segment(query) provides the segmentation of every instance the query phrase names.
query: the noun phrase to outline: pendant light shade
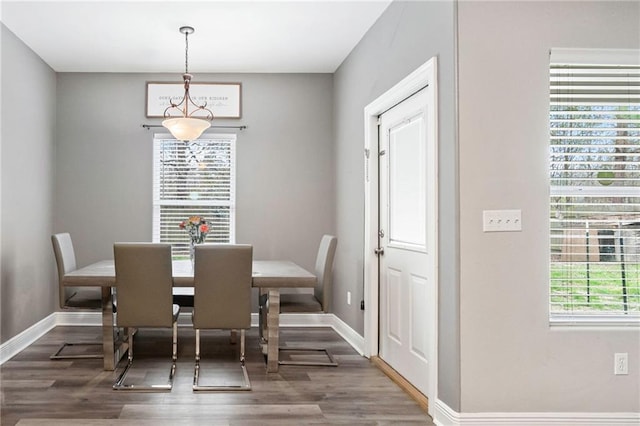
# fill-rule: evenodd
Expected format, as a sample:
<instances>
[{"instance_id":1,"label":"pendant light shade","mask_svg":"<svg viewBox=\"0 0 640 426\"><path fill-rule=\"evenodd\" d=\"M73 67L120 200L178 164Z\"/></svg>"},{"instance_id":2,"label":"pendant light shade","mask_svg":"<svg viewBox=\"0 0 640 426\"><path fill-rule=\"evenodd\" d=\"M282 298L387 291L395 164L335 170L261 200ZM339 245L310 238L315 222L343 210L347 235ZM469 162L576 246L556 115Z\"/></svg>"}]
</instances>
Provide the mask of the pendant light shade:
<instances>
[{"instance_id":1,"label":"pendant light shade","mask_svg":"<svg viewBox=\"0 0 640 426\"><path fill-rule=\"evenodd\" d=\"M173 118L167 119L162 122L162 125L169 130L172 135L178 140L185 141L191 141L199 138L205 130L209 128L211 124L207 120L185 117L180 118Z\"/></svg>"},{"instance_id":2,"label":"pendant light shade","mask_svg":"<svg viewBox=\"0 0 640 426\"><path fill-rule=\"evenodd\" d=\"M210 127L210 122L213 118L213 114L211 110L206 107L207 103L200 105L196 104L192 99L190 95L190 84L192 76L188 71L188 35L195 31L193 27L184 26L178 30L185 35L185 72L183 75L185 93L181 100L177 102L170 100L170 106L165 109L164 114L165 119L161 124L178 140L186 141L191 141L199 138L206 129ZM180 113L180 117L172 117L170 112L175 111ZM191 104L193 111L188 111ZM199 113L195 116L194 117L194 113Z\"/></svg>"}]
</instances>

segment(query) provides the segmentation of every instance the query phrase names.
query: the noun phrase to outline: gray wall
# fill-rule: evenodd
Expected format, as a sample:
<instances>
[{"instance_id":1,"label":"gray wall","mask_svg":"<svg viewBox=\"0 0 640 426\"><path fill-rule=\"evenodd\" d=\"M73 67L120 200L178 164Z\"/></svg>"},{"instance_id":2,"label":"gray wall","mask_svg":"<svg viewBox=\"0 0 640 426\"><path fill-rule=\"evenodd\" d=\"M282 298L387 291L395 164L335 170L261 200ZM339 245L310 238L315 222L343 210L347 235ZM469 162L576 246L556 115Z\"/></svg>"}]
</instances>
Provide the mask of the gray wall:
<instances>
[{"instance_id":1,"label":"gray wall","mask_svg":"<svg viewBox=\"0 0 640 426\"><path fill-rule=\"evenodd\" d=\"M637 329L550 328L548 321L548 155L549 49L553 47L592 48L640 48L640 2L467 2L459 3L459 115L460 177L461 320L462 412L640 412L640 335ZM523 231L518 233L482 233L482 209L522 209ZM613 376L614 352L628 352L630 361L629 376Z\"/></svg>"},{"instance_id":2,"label":"gray wall","mask_svg":"<svg viewBox=\"0 0 640 426\"><path fill-rule=\"evenodd\" d=\"M438 397L454 409L459 408L459 358L458 317L457 246L457 166L455 132L454 60L455 42L455 5L451 2L412 2L394 1L338 69L334 78L334 112L336 155L336 217L339 242L337 249L335 269L334 313L362 335L364 327L364 316L358 303L346 305L346 292L351 291L357 303L363 298L364 164L364 125L363 112L365 107L433 56L438 56L439 172L439 275L439 386Z\"/></svg>"},{"instance_id":3,"label":"gray wall","mask_svg":"<svg viewBox=\"0 0 640 426\"><path fill-rule=\"evenodd\" d=\"M236 242L254 244L254 257L261 259L290 259L313 271L318 246L323 233L335 233L333 144L331 140L332 74L245 74L223 75L199 74L194 70L194 81L238 81L242 83L243 118L239 120L214 120L214 125L247 125L248 129L237 132L237 204ZM181 81L178 74L150 74L62 73L58 75L57 108L57 145L54 230L71 232L79 265L111 257L113 241L150 241L152 209L152 132L141 128L142 123L159 124L161 119L145 119L145 81Z\"/></svg>"},{"instance_id":4,"label":"gray wall","mask_svg":"<svg viewBox=\"0 0 640 426\"><path fill-rule=\"evenodd\" d=\"M196 75L199 81L242 81L244 92L244 123L250 127L238 137L238 242L253 242L258 258L291 258L311 269L321 233L334 231L339 239L335 270L335 313L357 331L363 333L363 315L357 303L347 306L344 295L351 290L356 301L362 299L363 171L363 107L434 55L439 59L440 274L439 399L458 412L640 412L639 342L637 329L550 329L547 318L548 288L548 186L548 50L552 47L640 47L638 2L460 2L458 19L459 61L459 169L455 114L455 4L448 2L397 2L393 3L337 71L332 85L332 75ZM63 74L57 75L2 26L1 270L2 343L49 314L55 308L56 293L49 233L68 229L74 236L80 265L111 256L113 240L148 240L151 235L151 133L139 128L144 119L144 81L153 80L178 81L177 75L110 74ZM523 233L483 234L481 228L482 209L521 208L523 213ZM630 376L612 376L613 352L629 352Z\"/></svg>"},{"instance_id":5,"label":"gray wall","mask_svg":"<svg viewBox=\"0 0 640 426\"><path fill-rule=\"evenodd\" d=\"M54 144L55 122L55 73L49 67L1 23L1 118L1 201L0 324L0 342L3 343L53 312L57 298L57 289L54 284L54 264L50 239L53 215Z\"/></svg>"}]
</instances>

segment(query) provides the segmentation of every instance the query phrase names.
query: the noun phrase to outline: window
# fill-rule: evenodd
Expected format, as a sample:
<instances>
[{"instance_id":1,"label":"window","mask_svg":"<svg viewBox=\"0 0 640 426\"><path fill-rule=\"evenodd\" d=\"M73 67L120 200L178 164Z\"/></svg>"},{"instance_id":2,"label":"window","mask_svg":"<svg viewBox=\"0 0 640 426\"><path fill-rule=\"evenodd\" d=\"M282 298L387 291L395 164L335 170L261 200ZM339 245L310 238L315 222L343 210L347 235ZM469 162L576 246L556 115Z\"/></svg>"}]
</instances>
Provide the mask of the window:
<instances>
[{"instance_id":1,"label":"window","mask_svg":"<svg viewBox=\"0 0 640 426\"><path fill-rule=\"evenodd\" d=\"M210 229L205 242L222 243L235 243L235 135L208 135L192 142L177 141L168 135L156 135L154 139L153 158L153 241L173 244L173 258L188 257L189 238L187 233L179 228L179 223L191 216L200 215L206 219Z\"/></svg>"},{"instance_id":2,"label":"window","mask_svg":"<svg viewBox=\"0 0 640 426\"><path fill-rule=\"evenodd\" d=\"M555 49L551 53L550 76L550 318L552 322L588 322L619 323L640 322L640 51L606 51Z\"/></svg>"}]
</instances>

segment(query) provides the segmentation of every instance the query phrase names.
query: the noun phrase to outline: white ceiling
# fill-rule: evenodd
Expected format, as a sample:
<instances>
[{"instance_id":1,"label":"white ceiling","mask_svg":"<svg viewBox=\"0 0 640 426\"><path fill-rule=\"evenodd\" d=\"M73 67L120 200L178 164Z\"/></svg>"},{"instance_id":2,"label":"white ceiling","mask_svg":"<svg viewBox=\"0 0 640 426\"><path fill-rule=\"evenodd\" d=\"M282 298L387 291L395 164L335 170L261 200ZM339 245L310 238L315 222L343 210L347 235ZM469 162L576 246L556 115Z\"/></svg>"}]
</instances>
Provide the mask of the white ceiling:
<instances>
[{"instance_id":1,"label":"white ceiling","mask_svg":"<svg viewBox=\"0 0 640 426\"><path fill-rule=\"evenodd\" d=\"M57 72L185 72L185 37L177 30L184 25L195 27L195 33L189 36L189 71L195 74L206 72L334 72L367 31L388 6L392 0L327 1L301 0L273 1L232 1L59 1L1 0L0 17L5 25Z\"/></svg>"}]
</instances>

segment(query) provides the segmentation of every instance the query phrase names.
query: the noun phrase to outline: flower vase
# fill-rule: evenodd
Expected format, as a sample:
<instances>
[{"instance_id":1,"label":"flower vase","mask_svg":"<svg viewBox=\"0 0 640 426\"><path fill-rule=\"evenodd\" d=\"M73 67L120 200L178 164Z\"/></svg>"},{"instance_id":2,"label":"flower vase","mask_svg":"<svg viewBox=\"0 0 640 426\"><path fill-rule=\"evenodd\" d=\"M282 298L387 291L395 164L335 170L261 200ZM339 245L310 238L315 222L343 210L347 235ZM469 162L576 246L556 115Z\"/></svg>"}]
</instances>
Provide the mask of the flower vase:
<instances>
[{"instance_id":1,"label":"flower vase","mask_svg":"<svg viewBox=\"0 0 640 426\"><path fill-rule=\"evenodd\" d=\"M195 248L196 242L192 240L191 239L189 246L189 254L192 267L193 272L194 271L195 261Z\"/></svg>"}]
</instances>

